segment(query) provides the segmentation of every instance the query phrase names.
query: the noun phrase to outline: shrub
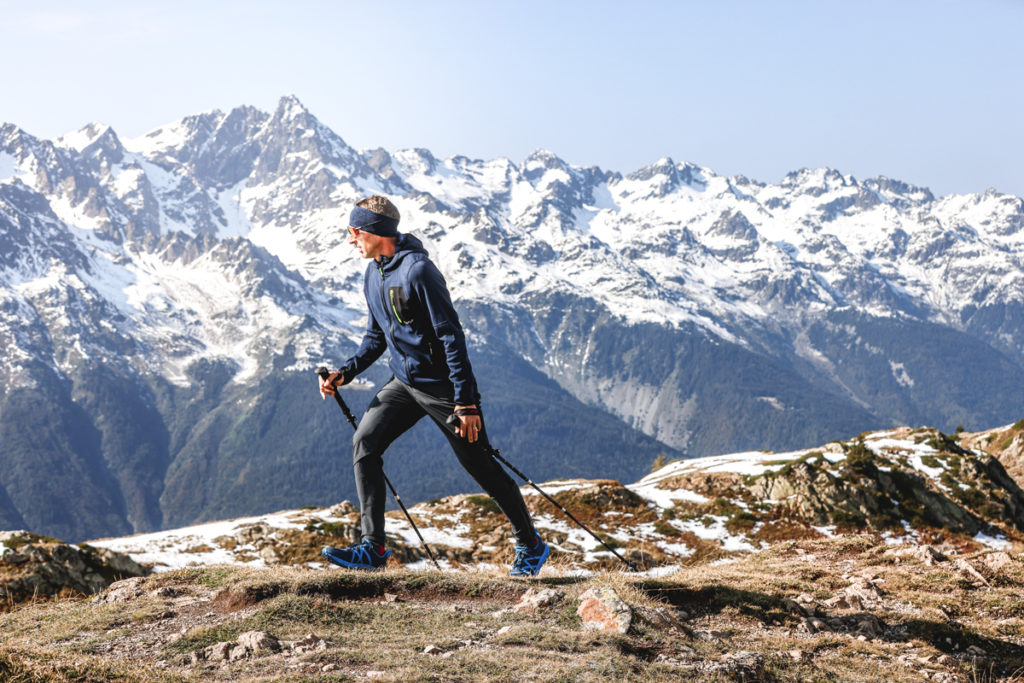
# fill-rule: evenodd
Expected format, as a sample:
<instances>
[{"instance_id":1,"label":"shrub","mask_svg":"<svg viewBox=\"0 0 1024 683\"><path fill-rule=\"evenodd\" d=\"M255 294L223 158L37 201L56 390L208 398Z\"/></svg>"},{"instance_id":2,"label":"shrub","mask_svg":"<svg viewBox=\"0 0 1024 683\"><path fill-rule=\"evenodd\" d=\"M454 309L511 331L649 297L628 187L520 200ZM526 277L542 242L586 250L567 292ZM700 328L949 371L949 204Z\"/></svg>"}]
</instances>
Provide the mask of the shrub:
<instances>
[{"instance_id":1,"label":"shrub","mask_svg":"<svg viewBox=\"0 0 1024 683\"><path fill-rule=\"evenodd\" d=\"M491 497L484 495L471 495L466 498L466 501L493 513L500 513L501 511L499 506Z\"/></svg>"},{"instance_id":2,"label":"shrub","mask_svg":"<svg viewBox=\"0 0 1024 683\"><path fill-rule=\"evenodd\" d=\"M854 471L865 473L875 471L874 460L874 453L864 444L863 439L859 438L856 442L846 450L846 465Z\"/></svg>"},{"instance_id":3,"label":"shrub","mask_svg":"<svg viewBox=\"0 0 1024 683\"><path fill-rule=\"evenodd\" d=\"M681 532L673 526L662 520L658 520L654 524L655 531L664 536L673 537L677 537L681 535Z\"/></svg>"}]
</instances>

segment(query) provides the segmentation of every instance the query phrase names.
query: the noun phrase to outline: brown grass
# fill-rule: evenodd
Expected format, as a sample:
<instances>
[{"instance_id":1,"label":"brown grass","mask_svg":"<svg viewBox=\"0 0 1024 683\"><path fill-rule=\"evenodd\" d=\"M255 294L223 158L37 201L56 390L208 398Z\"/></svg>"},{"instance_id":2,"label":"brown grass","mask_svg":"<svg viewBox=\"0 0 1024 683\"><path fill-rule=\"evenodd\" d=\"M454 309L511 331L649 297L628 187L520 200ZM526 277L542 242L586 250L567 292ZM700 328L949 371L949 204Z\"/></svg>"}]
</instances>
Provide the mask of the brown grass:
<instances>
[{"instance_id":1,"label":"brown grass","mask_svg":"<svg viewBox=\"0 0 1024 683\"><path fill-rule=\"evenodd\" d=\"M926 673L946 673L967 681L1004 679L1024 666L1024 564L1019 546L1011 550L1013 561L989 577L989 588L974 587L949 561L929 567L904 550L880 545L874 535L788 540L724 564L694 563L660 579L607 570L585 578L568 573L564 559L553 557L539 580L511 580L502 572L412 572L399 568L368 574L340 570L256 569L229 567L181 570L150 576L143 585L174 597L145 596L130 602L101 605L81 598L26 604L0 616L0 681L364 680L370 674L383 680L502 681L506 680L583 681L739 680L745 675L729 668L729 658L742 650L761 653L760 673L766 680L917 681ZM684 611L679 627L654 626L639 620L627 636L583 631L575 611L581 593L594 586L610 586L632 607ZM314 634L328 643L321 652L267 654L227 664L187 664L191 653L251 629L266 630L287 641ZM879 601L860 610L829 607L824 603L857 581L870 579L881 589ZM533 615L508 611L528 588L561 590L565 597ZM870 614L884 625L884 632L863 640L847 630L860 614ZM811 634L794 604L811 609L827 628ZM441 648L442 655L421 655L428 644ZM981 553L962 558L978 564Z\"/></svg>"}]
</instances>

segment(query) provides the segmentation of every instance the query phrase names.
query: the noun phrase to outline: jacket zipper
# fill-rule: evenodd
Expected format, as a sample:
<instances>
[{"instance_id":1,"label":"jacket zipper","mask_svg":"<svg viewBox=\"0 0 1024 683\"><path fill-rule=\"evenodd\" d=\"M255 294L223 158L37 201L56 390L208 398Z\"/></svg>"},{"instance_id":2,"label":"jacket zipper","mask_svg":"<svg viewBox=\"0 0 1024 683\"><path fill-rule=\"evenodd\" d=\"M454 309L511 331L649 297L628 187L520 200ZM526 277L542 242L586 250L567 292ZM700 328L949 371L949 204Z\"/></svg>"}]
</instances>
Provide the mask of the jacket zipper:
<instances>
[{"instance_id":1,"label":"jacket zipper","mask_svg":"<svg viewBox=\"0 0 1024 683\"><path fill-rule=\"evenodd\" d=\"M382 263L378 261L378 269L381 277L380 290L380 296L384 310L389 322L389 335L391 339L394 352L401 356L406 375L405 378L407 381L411 382L408 369L408 360L405 354L401 352L395 340L393 331L394 321L392 315L387 315L388 303L385 293L385 276Z\"/></svg>"}]
</instances>

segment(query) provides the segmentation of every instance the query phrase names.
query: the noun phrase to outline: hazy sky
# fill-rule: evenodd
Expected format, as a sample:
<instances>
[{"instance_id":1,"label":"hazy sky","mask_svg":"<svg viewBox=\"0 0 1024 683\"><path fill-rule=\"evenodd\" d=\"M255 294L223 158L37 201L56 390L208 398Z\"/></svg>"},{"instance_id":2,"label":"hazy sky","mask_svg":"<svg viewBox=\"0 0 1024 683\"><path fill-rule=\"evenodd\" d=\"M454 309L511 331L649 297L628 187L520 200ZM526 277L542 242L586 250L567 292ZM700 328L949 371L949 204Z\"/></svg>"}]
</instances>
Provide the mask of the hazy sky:
<instances>
[{"instance_id":1,"label":"hazy sky","mask_svg":"<svg viewBox=\"0 0 1024 683\"><path fill-rule=\"evenodd\" d=\"M231 2L0 1L0 117L42 137L54 137L95 120L111 124L122 137L132 137L191 113L250 104L272 111L281 95L294 94L321 120L357 148L428 147L436 156L508 157L517 163L536 148L548 148L572 164L629 172L665 156L772 183L800 167L829 166L861 178L884 175L931 188L937 194L997 190L1024 196L1024 47L1024 1L713 2L477 2Z\"/></svg>"}]
</instances>

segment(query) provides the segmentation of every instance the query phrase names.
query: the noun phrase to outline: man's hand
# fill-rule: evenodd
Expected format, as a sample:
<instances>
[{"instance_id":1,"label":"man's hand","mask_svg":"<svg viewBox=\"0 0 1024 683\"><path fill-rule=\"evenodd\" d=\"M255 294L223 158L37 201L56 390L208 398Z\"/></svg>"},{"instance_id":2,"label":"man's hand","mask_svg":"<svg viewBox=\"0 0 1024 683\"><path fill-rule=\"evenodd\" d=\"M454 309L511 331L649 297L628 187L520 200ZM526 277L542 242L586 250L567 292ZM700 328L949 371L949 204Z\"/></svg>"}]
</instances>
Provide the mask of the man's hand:
<instances>
[{"instance_id":1,"label":"man's hand","mask_svg":"<svg viewBox=\"0 0 1024 683\"><path fill-rule=\"evenodd\" d=\"M333 396L336 394L336 387L345 380L342 372L338 371L330 374L325 378L320 378L319 383L319 389L323 400L326 400L328 395Z\"/></svg>"},{"instance_id":2,"label":"man's hand","mask_svg":"<svg viewBox=\"0 0 1024 683\"><path fill-rule=\"evenodd\" d=\"M476 405L470 406L456 406L456 415L459 419L459 423L455 427L455 431L457 435L467 439L471 444L477 441L482 424L481 418L479 414L463 415L459 414L460 409L469 409L476 410Z\"/></svg>"}]
</instances>

